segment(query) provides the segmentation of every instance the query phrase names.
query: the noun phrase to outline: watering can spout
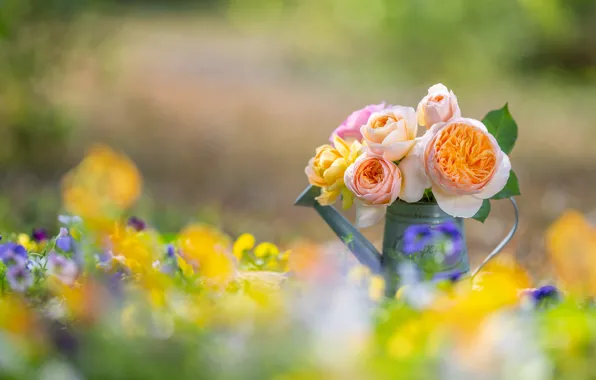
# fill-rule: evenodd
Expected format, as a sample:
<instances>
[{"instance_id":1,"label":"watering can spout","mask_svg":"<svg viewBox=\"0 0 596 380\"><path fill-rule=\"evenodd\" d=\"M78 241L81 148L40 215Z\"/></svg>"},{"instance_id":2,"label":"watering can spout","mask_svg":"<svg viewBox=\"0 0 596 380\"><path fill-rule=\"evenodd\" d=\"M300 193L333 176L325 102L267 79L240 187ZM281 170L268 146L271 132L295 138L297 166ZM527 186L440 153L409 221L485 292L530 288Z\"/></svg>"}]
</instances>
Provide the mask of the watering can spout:
<instances>
[{"instance_id":1,"label":"watering can spout","mask_svg":"<svg viewBox=\"0 0 596 380\"><path fill-rule=\"evenodd\" d=\"M381 255L373 245L343 216L332 206L321 206L316 199L320 192L320 188L310 185L302 193L295 202L296 206L313 207L317 212L354 255L358 259L360 263L368 267L373 273L381 273Z\"/></svg>"}]
</instances>

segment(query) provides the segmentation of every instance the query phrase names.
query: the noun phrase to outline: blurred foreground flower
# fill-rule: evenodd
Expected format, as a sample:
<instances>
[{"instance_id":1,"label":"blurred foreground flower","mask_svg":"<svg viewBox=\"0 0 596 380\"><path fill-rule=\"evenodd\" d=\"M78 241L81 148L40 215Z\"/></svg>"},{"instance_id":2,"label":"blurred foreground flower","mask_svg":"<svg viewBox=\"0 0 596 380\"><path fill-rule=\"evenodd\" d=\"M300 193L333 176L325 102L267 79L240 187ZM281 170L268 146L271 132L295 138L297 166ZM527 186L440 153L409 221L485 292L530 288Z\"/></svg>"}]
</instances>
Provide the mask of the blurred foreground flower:
<instances>
[{"instance_id":1,"label":"blurred foreground flower","mask_svg":"<svg viewBox=\"0 0 596 380\"><path fill-rule=\"evenodd\" d=\"M49 274L57 277L61 281L66 284L69 285L73 284L76 278L78 271L76 264L71 260L54 252L51 252L48 257L47 270Z\"/></svg>"},{"instance_id":2,"label":"blurred foreground flower","mask_svg":"<svg viewBox=\"0 0 596 380\"><path fill-rule=\"evenodd\" d=\"M587 220L581 213L574 211L568 211L559 218L546 232L546 246L563 289L578 297L596 296L596 229L589 224Z\"/></svg>"},{"instance_id":3,"label":"blurred foreground flower","mask_svg":"<svg viewBox=\"0 0 596 380\"><path fill-rule=\"evenodd\" d=\"M181 257L198 271L206 282L212 285L224 286L231 281L235 274L236 270L231 251L231 242L229 237L214 228L205 225L195 224L187 227L181 231L178 237L178 243L181 253Z\"/></svg>"},{"instance_id":4,"label":"blurred foreground flower","mask_svg":"<svg viewBox=\"0 0 596 380\"><path fill-rule=\"evenodd\" d=\"M62 187L63 202L66 209L70 213L81 217L88 222L97 222L117 215L136 201L141 191L141 177L135 165L125 156L115 152L106 146L98 145L91 148L87 155L79 165L73 169L63 178Z\"/></svg>"}]
</instances>

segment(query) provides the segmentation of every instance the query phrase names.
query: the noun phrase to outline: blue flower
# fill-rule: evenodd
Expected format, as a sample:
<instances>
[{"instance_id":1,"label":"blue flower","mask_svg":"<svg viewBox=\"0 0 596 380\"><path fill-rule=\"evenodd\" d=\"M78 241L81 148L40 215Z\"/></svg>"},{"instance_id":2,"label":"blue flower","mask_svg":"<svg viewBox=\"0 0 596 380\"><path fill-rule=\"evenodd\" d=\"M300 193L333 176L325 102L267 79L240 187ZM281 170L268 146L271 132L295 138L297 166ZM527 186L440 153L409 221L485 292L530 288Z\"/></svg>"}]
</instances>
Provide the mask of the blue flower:
<instances>
[{"instance_id":1,"label":"blue flower","mask_svg":"<svg viewBox=\"0 0 596 380\"><path fill-rule=\"evenodd\" d=\"M19 292L23 292L29 288L33 283L33 275L25 266L15 265L8 269L6 276L9 284L12 289Z\"/></svg>"},{"instance_id":2,"label":"blue flower","mask_svg":"<svg viewBox=\"0 0 596 380\"><path fill-rule=\"evenodd\" d=\"M175 249L173 245L168 243L166 251L166 256L169 258L174 258L175 256Z\"/></svg>"},{"instance_id":3,"label":"blue flower","mask_svg":"<svg viewBox=\"0 0 596 380\"><path fill-rule=\"evenodd\" d=\"M28 254L25 248L21 245L14 243L6 243L0 245L0 260L2 260L6 266L10 267L16 265L21 266L25 266L27 260Z\"/></svg>"},{"instance_id":4,"label":"blue flower","mask_svg":"<svg viewBox=\"0 0 596 380\"><path fill-rule=\"evenodd\" d=\"M417 225L413 225L407 228L404 234L404 241L403 250L406 255L411 255L418 252L422 251L426 247L434 241L434 235L433 231L429 225L421 224Z\"/></svg>"},{"instance_id":5,"label":"blue flower","mask_svg":"<svg viewBox=\"0 0 596 380\"><path fill-rule=\"evenodd\" d=\"M66 228L61 228L58 236L56 240L56 246L61 250L65 252L67 252L71 251L73 244L73 240L71 236L69 236L69 234Z\"/></svg>"}]
</instances>

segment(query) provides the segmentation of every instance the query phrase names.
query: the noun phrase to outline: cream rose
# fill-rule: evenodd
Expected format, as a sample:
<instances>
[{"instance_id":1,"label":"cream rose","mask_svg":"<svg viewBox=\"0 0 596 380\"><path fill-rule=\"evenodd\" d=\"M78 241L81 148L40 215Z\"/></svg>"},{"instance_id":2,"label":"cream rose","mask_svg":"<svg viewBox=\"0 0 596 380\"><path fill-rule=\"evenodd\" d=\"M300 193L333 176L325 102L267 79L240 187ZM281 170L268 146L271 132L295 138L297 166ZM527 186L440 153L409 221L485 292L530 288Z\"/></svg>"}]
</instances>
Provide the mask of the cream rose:
<instances>
[{"instance_id":1,"label":"cream rose","mask_svg":"<svg viewBox=\"0 0 596 380\"><path fill-rule=\"evenodd\" d=\"M346 186L355 196L361 203L357 209L357 227L367 227L376 223L384 216L387 206L393 203L398 197L401 190L402 177L399 169L394 163L380 156L372 155L367 153L361 156L350 166L347 169L344 176L344 181Z\"/></svg>"},{"instance_id":2,"label":"cream rose","mask_svg":"<svg viewBox=\"0 0 596 380\"><path fill-rule=\"evenodd\" d=\"M445 123L436 123L423 138L423 162L426 173L432 184L432 191L437 202L443 211L455 217L473 217L481 207L483 200L492 197L504 188L510 175L511 165L509 158L500 148L496 140L488 131L485 125L477 120L466 118L457 118Z\"/></svg>"},{"instance_id":3,"label":"cream rose","mask_svg":"<svg viewBox=\"0 0 596 380\"><path fill-rule=\"evenodd\" d=\"M456 96L453 91L449 91L447 87L440 83L434 85L428 89L428 95L423 98L418 105L416 113L418 124L429 129L435 124L441 122L446 122L452 119L461 117L461 113Z\"/></svg>"},{"instance_id":4,"label":"cream rose","mask_svg":"<svg viewBox=\"0 0 596 380\"><path fill-rule=\"evenodd\" d=\"M416 120L416 115L414 109L410 107L394 106L395 107L371 114L366 125L361 127L361 132L363 137L363 141L366 145L368 150L375 155L381 155L386 159L390 161L396 161L401 159L406 156L410 149L414 146L418 127Z\"/></svg>"}]
</instances>

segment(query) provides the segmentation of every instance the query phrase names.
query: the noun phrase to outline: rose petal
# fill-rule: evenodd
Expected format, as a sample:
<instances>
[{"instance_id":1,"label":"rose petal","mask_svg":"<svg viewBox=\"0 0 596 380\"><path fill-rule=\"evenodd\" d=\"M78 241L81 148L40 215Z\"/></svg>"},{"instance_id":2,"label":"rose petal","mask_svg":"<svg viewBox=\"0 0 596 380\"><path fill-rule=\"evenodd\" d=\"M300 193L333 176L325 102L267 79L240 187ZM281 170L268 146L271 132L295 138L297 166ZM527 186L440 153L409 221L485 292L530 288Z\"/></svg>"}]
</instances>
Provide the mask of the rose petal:
<instances>
[{"instance_id":1,"label":"rose petal","mask_svg":"<svg viewBox=\"0 0 596 380\"><path fill-rule=\"evenodd\" d=\"M401 120L396 123L393 123L395 129L390 133L387 136L382 142L383 146L384 145L395 142L399 142L403 141L408 140L408 133L405 120Z\"/></svg>"},{"instance_id":2,"label":"rose petal","mask_svg":"<svg viewBox=\"0 0 596 380\"><path fill-rule=\"evenodd\" d=\"M342 158L337 158L332 164L323 174L325 182L328 184L333 184L341 178L341 182L343 183L343 177L345 172L346 166L346 161Z\"/></svg>"},{"instance_id":3,"label":"rose petal","mask_svg":"<svg viewBox=\"0 0 596 380\"><path fill-rule=\"evenodd\" d=\"M358 202L356 206L356 228L364 228L369 227L379 222L385 215L387 206L373 206L365 205L359 202Z\"/></svg>"},{"instance_id":4,"label":"rose petal","mask_svg":"<svg viewBox=\"0 0 596 380\"><path fill-rule=\"evenodd\" d=\"M428 91L429 94L444 92L448 92L449 91L447 87L443 84L441 83L437 83L429 88Z\"/></svg>"},{"instance_id":5,"label":"rose petal","mask_svg":"<svg viewBox=\"0 0 596 380\"><path fill-rule=\"evenodd\" d=\"M410 154L403 159L399 164L398 167L401 173L402 179L399 197L400 199L410 203L416 202L423 198L424 190L432 186L430 180L424 172L421 157L415 154Z\"/></svg>"},{"instance_id":6,"label":"rose petal","mask_svg":"<svg viewBox=\"0 0 596 380\"><path fill-rule=\"evenodd\" d=\"M417 124L421 126L425 126L426 115L425 114L425 105L428 101L428 100L430 96L429 94L422 99L418 105L416 110L417 120Z\"/></svg>"},{"instance_id":7,"label":"rose petal","mask_svg":"<svg viewBox=\"0 0 596 380\"><path fill-rule=\"evenodd\" d=\"M509 157L505 154L503 154L503 158L498 168L493 177L482 191L474 196L482 199L486 199L490 198L496 194L504 188L509 178L511 170L511 163Z\"/></svg>"},{"instance_id":8,"label":"rose petal","mask_svg":"<svg viewBox=\"0 0 596 380\"><path fill-rule=\"evenodd\" d=\"M381 144L379 143L375 143L368 140L366 144L366 150L371 153L371 155L383 156L385 147Z\"/></svg>"},{"instance_id":9,"label":"rose petal","mask_svg":"<svg viewBox=\"0 0 596 380\"><path fill-rule=\"evenodd\" d=\"M486 127L481 121L473 119L460 117L459 118L455 118L451 119L448 123L445 124L460 123L472 125L480 129L485 132L489 132L488 131Z\"/></svg>"},{"instance_id":10,"label":"rose petal","mask_svg":"<svg viewBox=\"0 0 596 380\"><path fill-rule=\"evenodd\" d=\"M460 118L461 116L461 111L459 107L458 102L457 96L452 92L454 91L450 91L449 95L450 97L451 110L452 114L451 119L456 118Z\"/></svg>"},{"instance_id":11,"label":"rose petal","mask_svg":"<svg viewBox=\"0 0 596 380\"><path fill-rule=\"evenodd\" d=\"M438 186L433 186L432 188L433 194L440 208L446 213L452 216L466 218L473 217L481 208L483 200L472 195L455 195L446 193Z\"/></svg>"},{"instance_id":12,"label":"rose petal","mask_svg":"<svg viewBox=\"0 0 596 380\"><path fill-rule=\"evenodd\" d=\"M418 125L416 115L416 111L411 107L404 107L404 112L405 116L404 118L406 122L406 126L408 131L408 137L409 139L413 139L416 137L418 129Z\"/></svg>"},{"instance_id":13,"label":"rose petal","mask_svg":"<svg viewBox=\"0 0 596 380\"><path fill-rule=\"evenodd\" d=\"M343 158L344 157L348 156L350 149L349 145L340 137L339 136L335 136L333 140L334 146L340 154Z\"/></svg>"},{"instance_id":14,"label":"rose petal","mask_svg":"<svg viewBox=\"0 0 596 380\"><path fill-rule=\"evenodd\" d=\"M383 151L383 156L388 160L392 161L396 161L402 159L411 149L415 145L416 141L414 140L407 140L409 141L395 142L381 147Z\"/></svg>"}]
</instances>

